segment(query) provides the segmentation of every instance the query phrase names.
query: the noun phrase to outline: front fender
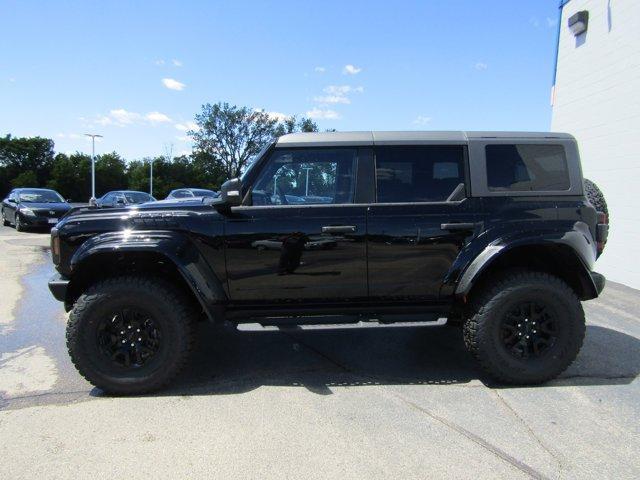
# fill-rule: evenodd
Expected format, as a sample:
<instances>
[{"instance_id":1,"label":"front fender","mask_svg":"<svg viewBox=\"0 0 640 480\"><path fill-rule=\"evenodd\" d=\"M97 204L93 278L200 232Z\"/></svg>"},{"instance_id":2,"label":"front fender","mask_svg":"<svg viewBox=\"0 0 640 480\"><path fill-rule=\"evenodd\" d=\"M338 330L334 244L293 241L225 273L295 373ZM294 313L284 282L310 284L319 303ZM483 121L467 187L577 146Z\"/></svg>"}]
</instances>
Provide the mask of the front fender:
<instances>
[{"instance_id":1,"label":"front fender","mask_svg":"<svg viewBox=\"0 0 640 480\"><path fill-rule=\"evenodd\" d=\"M172 262L196 296L208 316L212 319L214 307L228 299L220 281L205 260L188 235L181 232L171 231L126 231L109 232L93 236L84 242L74 253L70 261L71 277L87 261L97 255L109 254L148 253L159 254Z\"/></svg>"}]
</instances>

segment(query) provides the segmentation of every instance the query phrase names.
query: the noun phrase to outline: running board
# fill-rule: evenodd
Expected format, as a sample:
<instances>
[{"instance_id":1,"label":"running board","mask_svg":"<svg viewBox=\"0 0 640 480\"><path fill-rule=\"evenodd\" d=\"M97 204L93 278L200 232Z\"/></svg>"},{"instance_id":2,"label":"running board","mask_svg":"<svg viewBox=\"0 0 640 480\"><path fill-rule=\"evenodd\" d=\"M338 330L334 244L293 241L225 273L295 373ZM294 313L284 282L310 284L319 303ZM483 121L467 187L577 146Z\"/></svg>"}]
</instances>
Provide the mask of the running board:
<instances>
[{"instance_id":1,"label":"running board","mask_svg":"<svg viewBox=\"0 0 640 480\"><path fill-rule=\"evenodd\" d=\"M326 330L349 329L374 328L395 328L418 327L431 327L444 326L447 322L447 318L440 318L434 321L421 321L405 322L383 323L376 321L360 321L356 323L324 324L304 324L298 325L294 324L280 325L265 325L258 323L243 323L235 325L238 331L252 332L259 331L276 331L299 330Z\"/></svg>"}]
</instances>

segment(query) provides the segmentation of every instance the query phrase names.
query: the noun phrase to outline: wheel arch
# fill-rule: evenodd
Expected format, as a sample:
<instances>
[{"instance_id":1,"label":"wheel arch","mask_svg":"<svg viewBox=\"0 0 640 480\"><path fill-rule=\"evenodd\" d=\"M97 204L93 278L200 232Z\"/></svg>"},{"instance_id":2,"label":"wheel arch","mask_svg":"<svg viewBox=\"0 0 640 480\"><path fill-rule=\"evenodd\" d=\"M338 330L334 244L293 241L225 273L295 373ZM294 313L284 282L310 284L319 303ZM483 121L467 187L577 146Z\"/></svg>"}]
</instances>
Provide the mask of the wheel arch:
<instances>
[{"instance_id":1,"label":"wheel arch","mask_svg":"<svg viewBox=\"0 0 640 480\"><path fill-rule=\"evenodd\" d=\"M218 308L228 299L222 284L190 239L184 235L173 232L154 233L141 231L136 233L124 232L99 235L87 240L74 254L70 262L71 268L70 282L65 305L69 308L86 288L97 281L117 275L136 274L160 276L169 280L191 298L197 301L210 320L214 321L218 316Z\"/></svg>"},{"instance_id":2,"label":"wheel arch","mask_svg":"<svg viewBox=\"0 0 640 480\"><path fill-rule=\"evenodd\" d=\"M485 248L471 263L462 275L455 290L456 296L464 298L469 297L477 290L488 283L495 274L510 269L523 269L551 274L561 279L572 288L580 300L586 300L598 297L598 291L588 269L576 251L569 245L556 242L519 244L514 246L489 245Z\"/></svg>"}]
</instances>

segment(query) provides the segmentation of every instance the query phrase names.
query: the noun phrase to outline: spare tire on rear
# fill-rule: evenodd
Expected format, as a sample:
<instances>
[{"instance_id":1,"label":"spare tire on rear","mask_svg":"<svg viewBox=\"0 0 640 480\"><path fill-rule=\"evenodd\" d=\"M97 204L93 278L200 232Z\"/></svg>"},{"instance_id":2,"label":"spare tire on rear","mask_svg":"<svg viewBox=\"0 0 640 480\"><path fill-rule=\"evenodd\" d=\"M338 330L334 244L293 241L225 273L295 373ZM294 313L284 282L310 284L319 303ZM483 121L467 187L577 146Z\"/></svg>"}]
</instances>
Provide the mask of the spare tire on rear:
<instances>
[{"instance_id":1,"label":"spare tire on rear","mask_svg":"<svg viewBox=\"0 0 640 480\"><path fill-rule=\"evenodd\" d=\"M604 212L609 218L609 213L606 201L604 196L602 192L596 184L592 181L588 179L584 179L585 193L589 201L594 207L598 212ZM609 222L610 224L610 217Z\"/></svg>"}]
</instances>

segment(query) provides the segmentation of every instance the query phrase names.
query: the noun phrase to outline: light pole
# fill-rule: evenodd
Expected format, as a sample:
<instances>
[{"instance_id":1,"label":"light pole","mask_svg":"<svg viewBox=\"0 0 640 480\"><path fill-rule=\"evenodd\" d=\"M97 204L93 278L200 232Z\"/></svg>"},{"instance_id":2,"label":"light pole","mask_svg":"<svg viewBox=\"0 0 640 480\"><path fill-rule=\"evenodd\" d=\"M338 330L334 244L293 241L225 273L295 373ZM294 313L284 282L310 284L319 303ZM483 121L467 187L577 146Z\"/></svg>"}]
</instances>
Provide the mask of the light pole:
<instances>
[{"instance_id":1,"label":"light pole","mask_svg":"<svg viewBox=\"0 0 640 480\"><path fill-rule=\"evenodd\" d=\"M92 155L91 157L92 161L91 166L92 164L91 177L91 187L92 193L91 197L89 201L90 205L96 205L95 188L95 138L103 138L103 136L98 134L86 134L84 135L92 138Z\"/></svg>"},{"instance_id":2,"label":"light pole","mask_svg":"<svg viewBox=\"0 0 640 480\"><path fill-rule=\"evenodd\" d=\"M305 196L308 196L309 178L309 170L313 169L311 168L313 167L304 167L304 170L306 170L306 181L305 192Z\"/></svg>"},{"instance_id":3,"label":"light pole","mask_svg":"<svg viewBox=\"0 0 640 480\"><path fill-rule=\"evenodd\" d=\"M150 190L149 194L152 196L153 196L153 164L154 160L155 159L151 158L150 163Z\"/></svg>"}]
</instances>

